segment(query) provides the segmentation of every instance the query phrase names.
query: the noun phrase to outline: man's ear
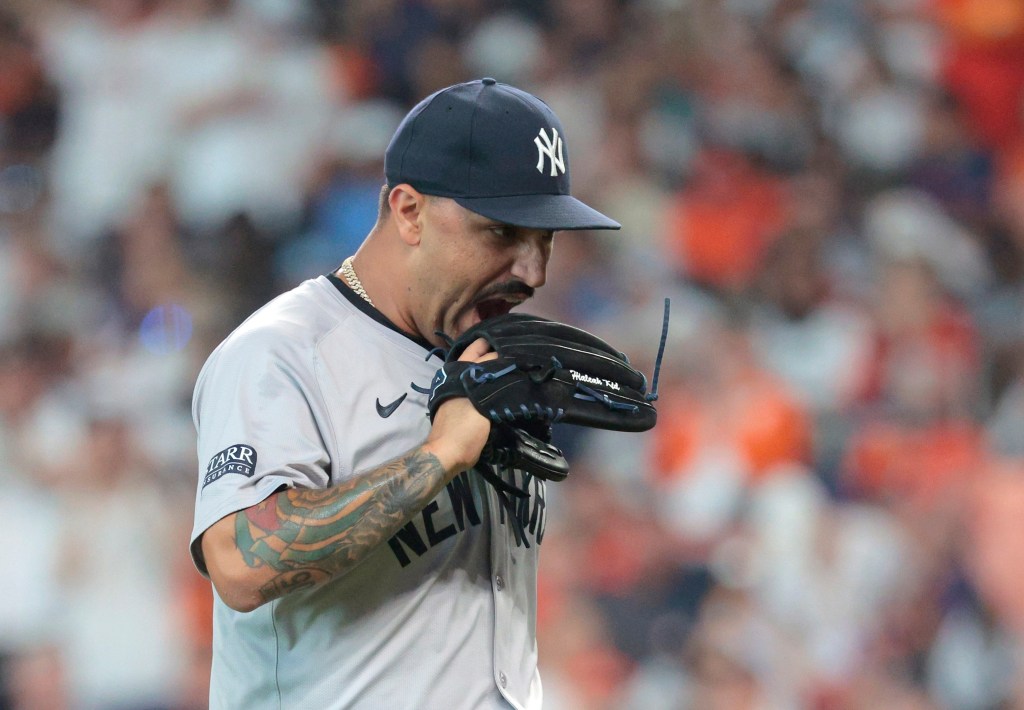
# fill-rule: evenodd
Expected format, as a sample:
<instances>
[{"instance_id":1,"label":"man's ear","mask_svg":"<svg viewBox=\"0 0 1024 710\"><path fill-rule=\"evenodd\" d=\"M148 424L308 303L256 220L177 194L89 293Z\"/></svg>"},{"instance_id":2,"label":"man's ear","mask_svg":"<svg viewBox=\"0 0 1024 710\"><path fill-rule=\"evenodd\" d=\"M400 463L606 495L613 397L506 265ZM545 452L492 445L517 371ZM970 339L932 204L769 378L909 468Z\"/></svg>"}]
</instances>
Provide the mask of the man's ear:
<instances>
[{"instance_id":1,"label":"man's ear","mask_svg":"<svg viewBox=\"0 0 1024 710\"><path fill-rule=\"evenodd\" d=\"M412 247L420 243L423 224L423 211L428 198L410 185L403 183L393 187L388 197L389 206L398 232L402 240Z\"/></svg>"}]
</instances>

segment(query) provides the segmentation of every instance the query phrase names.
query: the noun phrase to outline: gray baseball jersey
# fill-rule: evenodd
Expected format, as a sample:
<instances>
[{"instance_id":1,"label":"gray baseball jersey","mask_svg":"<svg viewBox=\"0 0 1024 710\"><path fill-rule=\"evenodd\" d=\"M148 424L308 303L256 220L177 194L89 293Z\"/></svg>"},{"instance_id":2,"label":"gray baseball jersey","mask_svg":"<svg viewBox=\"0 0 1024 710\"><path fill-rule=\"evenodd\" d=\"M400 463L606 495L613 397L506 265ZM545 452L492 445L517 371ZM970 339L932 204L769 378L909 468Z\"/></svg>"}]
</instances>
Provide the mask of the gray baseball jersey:
<instances>
[{"instance_id":1,"label":"gray baseball jersey","mask_svg":"<svg viewBox=\"0 0 1024 710\"><path fill-rule=\"evenodd\" d=\"M463 472L397 534L350 572L316 588L296 591L247 613L234 612L215 596L211 708L419 708L540 708L542 697L535 636L537 556L545 525L544 482L508 470L505 479L531 493L515 511L526 532L526 544L519 546L494 489L474 472ZM333 277L318 277L273 300L250 317L215 350L199 375L193 404L200 468L191 550L198 569L206 574L198 537L218 519L256 504L283 487L323 488L380 465L424 442L430 429L423 387L428 387L440 360L428 357L429 345L403 334Z\"/></svg>"}]
</instances>

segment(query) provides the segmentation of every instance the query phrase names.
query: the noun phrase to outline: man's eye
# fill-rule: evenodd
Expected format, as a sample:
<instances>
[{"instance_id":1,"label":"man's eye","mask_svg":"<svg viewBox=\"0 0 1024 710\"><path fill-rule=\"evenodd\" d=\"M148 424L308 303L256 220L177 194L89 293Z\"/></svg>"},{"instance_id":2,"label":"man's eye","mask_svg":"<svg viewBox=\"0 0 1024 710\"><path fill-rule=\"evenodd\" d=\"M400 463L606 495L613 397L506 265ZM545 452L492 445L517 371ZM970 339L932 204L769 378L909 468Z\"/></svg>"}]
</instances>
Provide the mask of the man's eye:
<instances>
[{"instance_id":1,"label":"man's eye","mask_svg":"<svg viewBox=\"0 0 1024 710\"><path fill-rule=\"evenodd\" d=\"M495 225L490 227L489 226L489 230L496 235L500 237L507 238L513 236L512 228L506 225Z\"/></svg>"}]
</instances>

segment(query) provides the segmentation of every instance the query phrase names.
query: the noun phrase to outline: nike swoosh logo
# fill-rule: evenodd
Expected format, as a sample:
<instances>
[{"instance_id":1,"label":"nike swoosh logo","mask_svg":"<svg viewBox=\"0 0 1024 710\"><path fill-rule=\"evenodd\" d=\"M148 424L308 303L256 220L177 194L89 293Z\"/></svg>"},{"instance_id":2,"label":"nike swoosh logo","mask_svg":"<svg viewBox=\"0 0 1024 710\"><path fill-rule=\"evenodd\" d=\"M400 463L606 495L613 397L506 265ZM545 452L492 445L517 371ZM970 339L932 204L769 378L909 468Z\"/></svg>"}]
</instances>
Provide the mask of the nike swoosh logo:
<instances>
[{"instance_id":1,"label":"nike swoosh logo","mask_svg":"<svg viewBox=\"0 0 1024 710\"><path fill-rule=\"evenodd\" d=\"M403 393L399 398L387 405L382 405L378 397L376 401L376 410L380 417L385 418L390 417L406 398L408 393Z\"/></svg>"}]
</instances>

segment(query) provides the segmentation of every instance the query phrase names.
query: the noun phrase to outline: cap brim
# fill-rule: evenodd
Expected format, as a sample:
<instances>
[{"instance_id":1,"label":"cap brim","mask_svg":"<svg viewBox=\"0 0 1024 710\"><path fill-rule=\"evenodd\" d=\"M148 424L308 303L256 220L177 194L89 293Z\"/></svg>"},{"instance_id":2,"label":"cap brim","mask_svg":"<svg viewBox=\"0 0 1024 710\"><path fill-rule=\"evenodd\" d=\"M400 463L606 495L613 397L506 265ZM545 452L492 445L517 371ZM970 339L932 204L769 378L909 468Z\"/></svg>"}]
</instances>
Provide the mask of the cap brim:
<instances>
[{"instance_id":1,"label":"cap brim","mask_svg":"<svg viewBox=\"0 0 1024 710\"><path fill-rule=\"evenodd\" d=\"M503 197L450 198L463 207L483 216L508 224L533 229L559 230L620 229L621 225L572 196L559 194L535 194Z\"/></svg>"}]
</instances>

